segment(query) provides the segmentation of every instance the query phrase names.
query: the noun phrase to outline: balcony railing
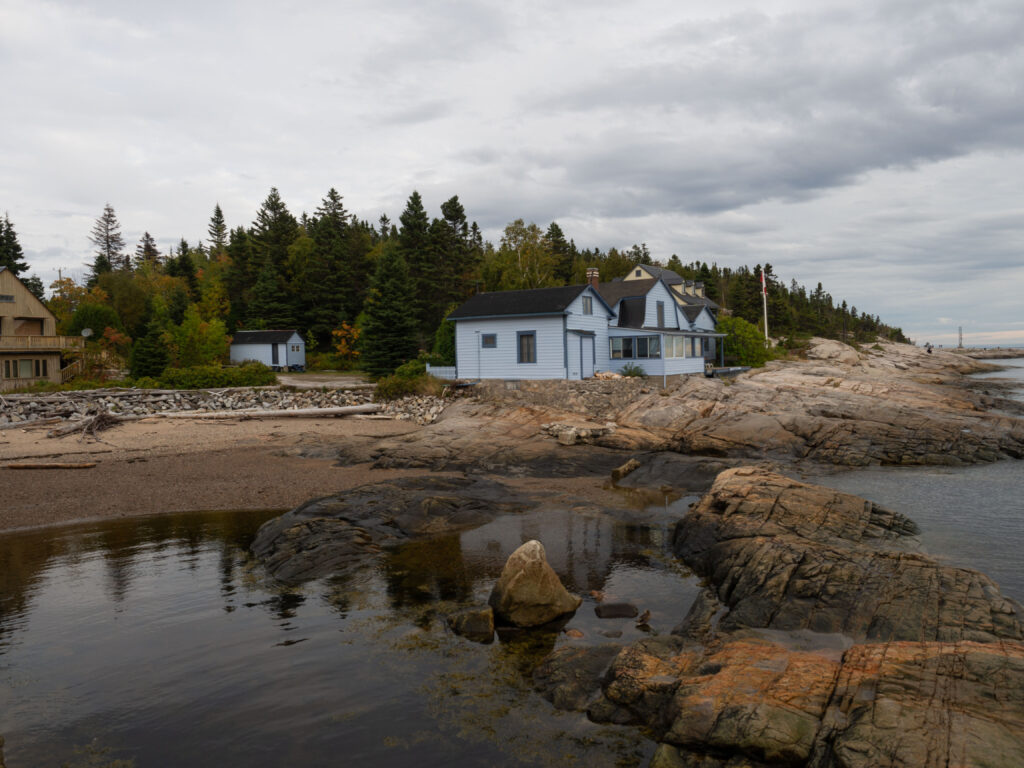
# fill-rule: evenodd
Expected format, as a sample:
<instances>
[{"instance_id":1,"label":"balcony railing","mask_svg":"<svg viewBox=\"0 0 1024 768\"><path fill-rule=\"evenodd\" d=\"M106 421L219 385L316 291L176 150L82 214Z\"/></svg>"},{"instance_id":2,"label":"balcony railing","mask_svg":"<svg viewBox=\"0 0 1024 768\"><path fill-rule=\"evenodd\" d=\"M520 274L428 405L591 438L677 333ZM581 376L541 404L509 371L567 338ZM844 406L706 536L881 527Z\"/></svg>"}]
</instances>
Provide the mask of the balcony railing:
<instances>
[{"instance_id":1,"label":"balcony railing","mask_svg":"<svg viewBox=\"0 0 1024 768\"><path fill-rule=\"evenodd\" d=\"M32 335L18 336L7 335L0 337L0 351L55 351L81 349L84 345L84 338L74 336L36 336Z\"/></svg>"}]
</instances>

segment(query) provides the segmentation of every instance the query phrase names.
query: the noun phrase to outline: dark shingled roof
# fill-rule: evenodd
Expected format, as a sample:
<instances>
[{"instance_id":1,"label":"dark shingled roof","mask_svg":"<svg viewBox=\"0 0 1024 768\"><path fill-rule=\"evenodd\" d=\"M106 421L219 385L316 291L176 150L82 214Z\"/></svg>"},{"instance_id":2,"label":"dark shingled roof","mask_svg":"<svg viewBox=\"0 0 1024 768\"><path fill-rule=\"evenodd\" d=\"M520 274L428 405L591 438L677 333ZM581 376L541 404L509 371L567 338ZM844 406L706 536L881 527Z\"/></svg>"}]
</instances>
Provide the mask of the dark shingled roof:
<instances>
[{"instance_id":1,"label":"dark shingled roof","mask_svg":"<svg viewBox=\"0 0 1024 768\"><path fill-rule=\"evenodd\" d=\"M449 319L479 317L548 314L560 314L588 287L584 285L580 285L535 289L479 293L471 297L449 315Z\"/></svg>"},{"instance_id":2,"label":"dark shingled roof","mask_svg":"<svg viewBox=\"0 0 1024 768\"><path fill-rule=\"evenodd\" d=\"M677 294L677 298L686 305L707 307L712 311L717 310L720 308L718 304L712 300L706 297L693 296L687 295L680 297Z\"/></svg>"},{"instance_id":3,"label":"dark shingled roof","mask_svg":"<svg viewBox=\"0 0 1024 768\"><path fill-rule=\"evenodd\" d=\"M645 297L628 297L621 300L619 305L618 320L618 327L642 328L645 317L646 303Z\"/></svg>"},{"instance_id":4,"label":"dark shingled roof","mask_svg":"<svg viewBox=\"0 0 1024 768\"><path fill-rule=\"evenodd\" d=\"M644 264L636 265L644 269L655 278L660 278L668 285L678 285L684 282L682 277L673 271L668 269Z\"/></svg>"},{"instance_id":5,"label":"dark shingled roof","mask_svg":"<svg viewBox=\"0 0 1024 768\"><path fill-rule=\"evenodd\" d=\"M680 307L683 313L691 323L696 321L696 320L703 310L703 306L697 305L685 304Z\"/></svg>"},{"instance_id":6,"label":"dark shingled roof","mask_svg":"<svg viewBox=\"0 0 1024 768\"><path fill-rule=\"evenodd\" d=\"M291 330L270 330L248 331L237 331L234 335L231 345L265 344L274 343L287 343L297 331L293 329Z\"/></svg>"},{"instance_id":7,"label":"dark shingled roof","mask_svg":"<svg viewBox=\"0 0 1024 768\"><path fill-rule=\"evenodd\" d=\"M656 283L656 279L652 279L607 282L598 284L598 291L607 304L614 309L616 303L622 299L644 297Z\"/></svg>"}]
</instances>

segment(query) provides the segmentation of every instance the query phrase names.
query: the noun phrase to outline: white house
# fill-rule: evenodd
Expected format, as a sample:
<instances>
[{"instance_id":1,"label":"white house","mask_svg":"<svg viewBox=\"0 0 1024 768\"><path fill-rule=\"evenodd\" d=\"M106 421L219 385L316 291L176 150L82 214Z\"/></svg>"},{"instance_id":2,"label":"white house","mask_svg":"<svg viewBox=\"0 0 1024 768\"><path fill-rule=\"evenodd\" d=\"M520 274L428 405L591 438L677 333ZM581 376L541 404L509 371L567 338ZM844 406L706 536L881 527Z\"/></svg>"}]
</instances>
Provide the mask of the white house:
<instances>
[{"instance_id":1,"label":"white house","mask_svg":"<svg viewBox=\"0 0 1024 768\"><path fill-rule=\"evenodd\" d=\"M677 302L671 289L660 279L598 283L597 270L588 270L588 284L544 289L483 293L473 296L448 316L455 323L456 353L455 377L466 379L579 379L591 377L596 371L618 371L630 364L641 367L648 376L663 376L703 372L705 357L715 357L715 340L723 335L714 332L715 322L707 307L690 307Z\"/></svg>"},{"instance_id":2,"label":"white house","mask_svg":"<svg viewBox=\"0 0 1024 768\"><path fill-rule=\"evenodd\" d=\"M297 330L262 330L258 331L239 331L234 335L230 348L230 362L241 363L247 361L258 361L276 370L305 370L305 344Z\"/></svg>"}]
</instances>

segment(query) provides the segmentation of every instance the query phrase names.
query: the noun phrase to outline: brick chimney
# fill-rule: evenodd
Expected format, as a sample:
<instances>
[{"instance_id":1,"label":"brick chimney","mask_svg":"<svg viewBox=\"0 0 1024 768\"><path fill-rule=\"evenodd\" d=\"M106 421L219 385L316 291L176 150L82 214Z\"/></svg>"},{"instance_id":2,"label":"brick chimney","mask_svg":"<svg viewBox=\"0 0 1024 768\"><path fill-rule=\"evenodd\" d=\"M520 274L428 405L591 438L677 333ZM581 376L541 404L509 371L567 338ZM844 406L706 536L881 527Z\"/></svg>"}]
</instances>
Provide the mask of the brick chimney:
<instances>
[{"instance_id":1,"label":"brick chimney","mask_svg":"<svg viewBox=\"0 0 1024 768\"><path fill-rule=\"evenodd\" d=\"M586 275L587 283L596 291L598 290L599 280L599 269L595 267L587 268Z\"/></svg>"}]
</instances>

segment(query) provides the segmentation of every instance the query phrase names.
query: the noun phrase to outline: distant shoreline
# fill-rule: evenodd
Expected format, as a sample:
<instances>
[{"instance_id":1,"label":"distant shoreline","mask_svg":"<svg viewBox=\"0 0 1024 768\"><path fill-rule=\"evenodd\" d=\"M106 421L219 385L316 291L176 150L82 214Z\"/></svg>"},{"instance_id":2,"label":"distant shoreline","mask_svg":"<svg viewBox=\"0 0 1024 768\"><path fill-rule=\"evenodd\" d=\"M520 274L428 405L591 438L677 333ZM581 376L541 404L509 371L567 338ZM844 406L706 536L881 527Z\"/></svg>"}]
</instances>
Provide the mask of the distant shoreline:
<instances>
[{"instance_id":1,"label":"distant shoreline","mask_svg":"<svg viewBox=\"0 0 1024 768\"><path fill-rule=\"evenodd\" d=\"M1009 359L1024 358L1024 348L1018 347L967 347L947 350L958 354L962 354L972 358L981 360L1000 359Z\"/></svg>"}]
</instances>

